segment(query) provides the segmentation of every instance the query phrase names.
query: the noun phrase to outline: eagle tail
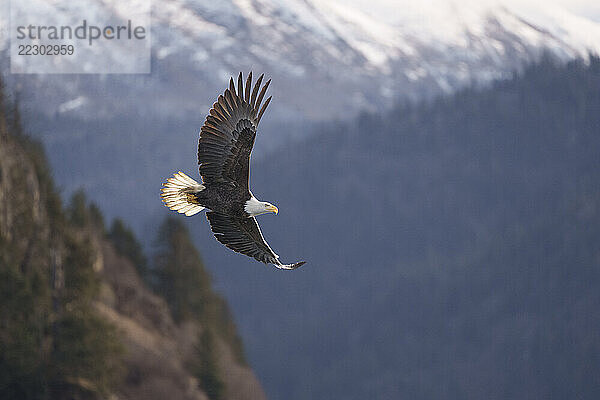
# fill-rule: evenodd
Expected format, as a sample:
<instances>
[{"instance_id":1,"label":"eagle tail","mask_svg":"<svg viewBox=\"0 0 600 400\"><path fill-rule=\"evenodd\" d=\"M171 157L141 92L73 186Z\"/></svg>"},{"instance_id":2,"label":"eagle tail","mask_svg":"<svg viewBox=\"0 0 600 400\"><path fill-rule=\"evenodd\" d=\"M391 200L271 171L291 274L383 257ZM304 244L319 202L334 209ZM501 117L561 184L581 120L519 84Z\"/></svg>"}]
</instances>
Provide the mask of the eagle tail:
<instances>
[{"instance_id":1,"label":"eagle tail","mask_svg":"<svg viewBox=\"0 0 600 400\"><path fill-rule=\"evenodd\" d=\"M163 184L161 191L161 198L165 205L170 209L189 216L195 215L205 208L199 204L195 194L205 189L206 188L182 172L180 171L176 173Z\"/></svg>"}]
</instances>

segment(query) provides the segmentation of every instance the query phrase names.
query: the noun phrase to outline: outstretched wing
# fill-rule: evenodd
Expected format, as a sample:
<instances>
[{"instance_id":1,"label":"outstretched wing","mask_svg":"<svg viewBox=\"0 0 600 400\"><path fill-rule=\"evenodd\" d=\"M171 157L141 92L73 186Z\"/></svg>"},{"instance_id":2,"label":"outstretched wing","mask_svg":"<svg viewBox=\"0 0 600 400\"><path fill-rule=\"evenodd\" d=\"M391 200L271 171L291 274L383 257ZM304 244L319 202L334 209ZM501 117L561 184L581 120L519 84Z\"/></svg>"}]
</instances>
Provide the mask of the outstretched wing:
<instances>
[{"instance_id":1,"label":"outstretched wing","mask_svg":"<svg viewBox=\"0 0 600 400\"><path fill-rule=\"evenodd\" d=\"M248 189L249 169L249 161L256 134L256 130L261 118L271 99L270 96L261 107L261 104L270 80L260 89L264 74L261 75L251 91L252 81L252 72L248 75L244 89L241 71L238 78L238 87L236 92L233 78L230 79L230 86L218 99L213 105L201 129L198 148L198 156L199 170L204 184L227 182L234 184L242 189Z\"/></svg>"},{"instance_id":2,"label":"outstretched wing","mask_svg":"<svg viewBox=\"0 0 600 400\"><path fill-rule=\"evenodd\" d=\"M235 251L254 258L257 260L267 264L274 264L277 268L284 269L295 269L306 263L301 262L285 265L280 262L279 258L265 241L255 217L245 218L237 218L211 211L206 213L209 222L212 230L217 240L229 248Z\"/></svg>"}]
</instances>

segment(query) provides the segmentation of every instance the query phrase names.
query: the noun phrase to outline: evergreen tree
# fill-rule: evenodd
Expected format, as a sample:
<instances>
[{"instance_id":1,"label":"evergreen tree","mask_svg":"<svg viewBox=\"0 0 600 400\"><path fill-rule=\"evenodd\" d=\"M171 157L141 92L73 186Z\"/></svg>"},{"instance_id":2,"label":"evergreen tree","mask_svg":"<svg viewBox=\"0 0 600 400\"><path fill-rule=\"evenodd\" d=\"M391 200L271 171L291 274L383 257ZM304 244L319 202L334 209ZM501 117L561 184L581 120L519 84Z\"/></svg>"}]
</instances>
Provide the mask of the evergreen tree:
<instances>
[{"instance_id":1,"label":"evergreen tree","mask_svg":"<svg viewBox=\"0 0 600 400\"><path fill-rule=\"evenodd\" d=\"M66 257L64 263L64 287L58 290L55 321L52 327L53 341L50 361L53 367L50 371L49 382L52 397L58 399L82 399L108 395L120 372L120 355L122 349L119 343L116 329L101 318L93 310L93 300L98 296L99 286L98 278L92 267L93 263L94 250L86 237L78 238L70 234L66 239Z\"/></svg>"},{"instance_id":2,"label":"evergreen tree","mask_svg":"<svg viewBox=\"0 0 600 400\"><path fill-rule=\"evenodd\" d=\"M117 218L112 223L108 236L117 252L121 255L128 258L135 266L142 278L147 282L151 281L147 265L147 260L141 245L138 241L133 232L122 220Z\"/></svg>"},{"instance_id":3,"label":"evergreen tree","mask_svg":"<svg viewBox=\"0 0 600 400\"><path fill-rule=\"evenodd\" d=\"M189 232L179 218L167 217L160 228L157 242L158 252L155 259L154 268L156 278L156 291L165 297L177 321L192 320L200 323L201 329L195 351L190 360L190 370L198 379L200 385L212 400L222 398L225 388L217 363L217 337L230 346L238 362L245 364L243 348L227 304L219 295L212 291L210 277L204 267L200 255L190 239Z\"/></svg>"},{"instance_id":4,"label":"evergreen tree","mask_svg":"<svg viewBox=\"0 0 600 400\"><path fill-rule=\"evenodd\" d=\"M225 386L221 378L216 356L214 335L210 329L203 329L195 346L195 353L190 366L192 373L198 378L200 386L207 395L210 400L222 400L224 395Z\"/></svg>"},{"instance_id":5,"label":"evergreen tree","mask_svg":"<svg viewBox=\"0 0 600 400\"><path fill-rule=\"evenodd\" d=\"M0 137L8 135L7 124L6 101L5 97L4 84L2 77L0 75Z\"/></svg>"},{"instance_id":6,"label":"evergreen tree","mask_svg":"<svg viewBox=\"0 0 600 400\"><path fill-rule=\"evenodd\" d=\"M153 272L156 276L156 291L165 297L177 321L188 319L196 320L203 326L209 327L232 348L238 362L245 364L245 358L241 339L238 335L231 313L227 304L221 296L213 291L211 287L211 278L205 268L198 251L191 240L188 230L180 219L168 216L160 227L157 243L158 253L156 254Z\"/></svg>"},{"instance_id":7,"label":"evergreen tree","mask_svg":"<svg viewBox=\"0 0 600 400\"><path fill-rule=\"evenodd\" d=\"M67 211L67 215L71 224L80 228L91 229L100 234L104 234L104 218L98 206L93 203L89 203L86 195L83 189L79 189L73 193Z\"/></svg>"},{"instance_id":8,"label":"evergreen tree","mask_svg":"<svg viewBox=\"0 0 600 400\"><path fill-rule=\"evenodd\" d=\"M12 259L4 247L1 251L0 272L0 398L7 399L34 399L43 397L46 391L44 357L46 330L50 313L50 294L46 278L40 270L30 271L26 273L18 268L18 263Z\"/></svg>"},{"instance_id":9,"label":"evergreen tree","mask_svg":"<svg viewBox=\"0 0 600 400\"><path fill-rule=\"evenodd\" d=\"M101 219L101 214L87 205L82 192L75 195L71 208L65 213L52 180L42 147L22 133L19 117L13 115L10 135L0 136L1 145L11 149L20 165L1 177L0 192L10 192L11 196L3 198L10 217L0 219L0 399L92 399L108 396L119 374L120 348L115 329L97 314L93 303L98 294L99 282L93 267L96 251L90 243L90 232L94 230L92 223ZM6 119L7 107L0 109L0 126ZM35 184L22 187L22 182L31 182Z\"/></svg>"},{"instance_id":10,"label":"evergreen tree","mask_svg":"<svg viewBox=\"0 0 600 400\"><path fill-rule=\"evenodd\" d=\"M188 231L180 220L169 216L160 227L158 238L158 252L156 256L154 270L157 278L156 289L166 300L170 307L175 318L179 322L186 319L197 318L203 319L207 312L207 307L212 294L210 290L210 279L204 267L199 254L191 241Z\"/></svg>"},{"instance_id":11,"label":"evergreen tree","mask_svg":"<svg viewBox=\"0 0 600 400\"><path fill-rule=\"evenodd\" d=\"M83 189L79 189L72 195L71 199L70 204L67 211L68 216L71 223L78 227L84 227L89 223L89 219L86 196Z\"/></svg>"}]
</instances>

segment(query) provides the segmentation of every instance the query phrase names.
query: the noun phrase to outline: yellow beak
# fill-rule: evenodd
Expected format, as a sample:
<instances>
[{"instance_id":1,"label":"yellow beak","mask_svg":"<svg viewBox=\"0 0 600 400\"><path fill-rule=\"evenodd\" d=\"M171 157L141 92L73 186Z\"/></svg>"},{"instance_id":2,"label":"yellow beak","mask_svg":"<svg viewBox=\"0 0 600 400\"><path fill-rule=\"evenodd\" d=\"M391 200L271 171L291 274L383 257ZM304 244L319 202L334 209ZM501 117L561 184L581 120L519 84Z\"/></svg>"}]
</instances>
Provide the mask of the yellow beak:
<instances>
[{"instance_id":1,"label":"yellow beak","mask_svg":"<svg viewBox=\"0 0 600 400\"><path fill-rule=\"evenodd\" d=\"M277 216L278 212L278 208L275 206L271 205L270 207L269 205L268 211L275 213Z\"/></svg>"}]
</instances>

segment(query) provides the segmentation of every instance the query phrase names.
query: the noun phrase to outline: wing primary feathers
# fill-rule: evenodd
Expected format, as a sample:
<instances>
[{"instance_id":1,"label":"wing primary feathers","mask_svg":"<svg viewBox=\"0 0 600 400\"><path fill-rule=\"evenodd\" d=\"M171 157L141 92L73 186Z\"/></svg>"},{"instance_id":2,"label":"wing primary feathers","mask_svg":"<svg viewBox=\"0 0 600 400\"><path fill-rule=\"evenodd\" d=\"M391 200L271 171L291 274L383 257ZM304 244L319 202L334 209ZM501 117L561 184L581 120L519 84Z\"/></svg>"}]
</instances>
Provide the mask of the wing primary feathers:
<instances>
[{"instance_id":1,"label":"wing primary feathers","mask_svg":"<svg viewBox=\"0 0 600 400\"><path fill-rule=\"evenodd\" d=\"M262 118L272 98L266 94L271 81L266 79L262 73L254 83L252 70L244 80L243 73L230 77L228 86L213 105L200 131L200 136L198 146L198 161L201 176L204 182L236 182L241 188L248 188L249 157L253 147L258 123Z\"/></svg>"},{"instance_id":2,"label":"wing primary feathers","mask_svg":"<svg viewBox=\"0 0 600 400\"><path fill-rule=\"evenodd\" d=\"M235 80L234 82L232 77L233 90L232 88L231 93L235 106L236 108L237 106L237 111L239 111L239 108L241 104L237 91L235 87Z\"/></svg>"},{"instance_id":3,"label":"wing primary feathers","mask_svg":"<svg viewBox=\"0 0 600 400\"><path fill-rule=\"evenodd\" d=\"M229 117L231 113L228 113L227 111L220 102L220 99L218 103L217 101L213 106L214 110L221 115L222 123L227 127L230 129L234 129L234 127L231 122Z\"/></svg>"},{"instance_id":4,"label":"wing primary feathers","mask_svg":"<svg viewBox=\"0 0 600 400\"><path fill-rule=\"evenodd\" d=\"M270 78L263 87L260 92L256 103L256 107L254 108L253 112L254 114L259 107L260 107L262 100L271 81Z\"/></svg>"},{"instance_id":5,"label":"wing primary feathers","mask_svg":"<svg viewBox=\"0 0 600 400\"><path fill-rule=\"evenodd\" d=\"M206 215L214 235L217 240L232 250L246 255L266 264L272 264L279 269L295 269L305 264L305 261L289 264L282 264L278 256L270 247L263 236L257 221L254 217L242 219L236 218L225 214L209 211Z\"/></svg>"},{"instance_id":6,"label":"wing primary feathers","mask_svg":"<svg viewBox=\"0 0 600 400\"><path fill-rule=\"evenodd\" d=\"M270 83L270 78L263 86L264 74L260 74L253 87L253 75L251 70L244 83L243 72L238 73L236 89L236 78L230 78L228 87L213 105L201 128L198 146L198 162L203 184L201 185L181 173L168 180L168 185L160 191L163 201L172 209L188 216L193 215L203 209L196 197L189 197L189 193L180 191L181 186L186 189L189 185L196 191L214 183L232 183L245 196L249 191L249 162L258 124L272 100L272 96L265 96ZM255 218L245 218L209 211L206 215L217 240L234 251L250 256L261 262L271 264L280 269L295 269L305 264L304 261L284 265L265 240Z\"/></svg>"},{"instance_id":7,"label":"wing primary feathers","mask_svg":"<svg viewBox=\"0 0 600 400\"><path fill-rule=\"evenodd\" d=\"M301 261L296 263L290 264L284 264L280 263L278 264L274 264L276 268L284 270L293 270L298 268L307 263L305 261Z\"/></svg>"},{"instance_id":8,"label":"wing primary feathers","mask_svg":"<svg viewBox=\"0 0 600 400\"><path fill-rule=\"evenodd\" d=\"M212 106L214 107L210 109L209 114L216 118L219 122L221 122L226 119L222 116L216 106L219 103L214 103L216 104Z\"/></svg>"},{"instance_id":9,"label":"wing primary feathers","mask_svg":"<svg viewBox=\"0 0 600 400\"><path fill-rule=\"evenodd\" d=\"M230 79L230 85L229 89L233 95L234 94L236 93L234 81L232 76Z\"/></svg>"},{"instance_id":10,"label":"wing primary feathers","mask_svg":"<svg viewBox=\"0 0 600 400\"><path fill-rule=\"evenodd\" d=\"M229 107L232 111L231 116L234 120L235 119L237 118L237 114L236 109L237 109L235 101L232 95L232 93L228 88L225 92L225 99Z\"/></svg>"},{"instance_id":11,"label":"wing primary feathers","mask_svg":"<svg viewBox=\"0 0 600 400\"><path fill-rule=\"evenodd\" d=\"M253 90L250 105L251 103L252 108L254 108L256 103L255 104L257 94L263 79L264 75L265 74L261 74L256 83Z\"/></svg>"},{"instance_id":12,"label":"wing primary feathers","mask_svg":"<svg viewBox=\"0 0 600 400\"><path fill-rule=\"evenodd\" d=\"M227 111L228 116L232 116L233 112L231 108L223 95L219 95L218 100L218 102L225 111Z\"/></svg>"},{"instance_id":13,"label":"wing primary feathers","mask_svg":"<svg viewBox=\"0 0 600 400\"><path fill-rule=\"evenodd\" d=\"M229 115L223 107L220 102L216 102L213 106L214 109L223 117L222 120L225 121Z\"/></svg>"},{"instance_id":14,"label":"wing primary feathers","mask_svg":"<svg viewBox=\"0 0 600 400\"><path fill-rule=\"evenodd\" d=\"M252 81L252 71L250 71L248 76L247 78L245 90L244 98L247 103L249 103L250 97L250 92Z\"/></svg>"},{"instance_id":15,"label":"wing primary feathers","mask_svg":"<svg viewBox=\"0 0 600 400\"><path fill-rule=\"evenodd\" d=\"M234 109L235 110L239 104L238 103L236 100L237 95L236 93L235 84L233 79L231 76L230 81L229 93L231 98L231 103L232 109ZM227 90L226 93L227 95Z\"/></svg>"},{"instance_id":16,"label":"wing primary feathers","mask_svg":"<svg viewBox=\"0 0 600 400\"><path fill-rule=\"evenodd\" d=\"M210 134L215 135L224 139L228 139L228 137L227 135L216 128L212 126L206 124L201 128L201 132L205 132L208 134Z\"/></svg>"},{"instance_id":17,"label":"wing primary feathers","mask_svg":"<svg viewBox=\"0 0 600 400\"><path fill-rule=\"evenodd\" d=\"M242 76L242 72L240 72L238 76L238 90L237 94L240 99L243 99L244 93L243 95L244 90Z\"/></svg>"},{"instance_id":18,"label":"wing primary feathers","mask_svg":"<svg viewBox=\"0 0 600 400\"><path fill-rule=\"evenodd\" d=\"M270 96L266 101L262 107L257 117L257 121L256 124L258 125L264 112L266 109L272 98L272 96Z\"/></svg>"}]
</instances>

